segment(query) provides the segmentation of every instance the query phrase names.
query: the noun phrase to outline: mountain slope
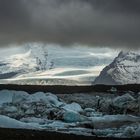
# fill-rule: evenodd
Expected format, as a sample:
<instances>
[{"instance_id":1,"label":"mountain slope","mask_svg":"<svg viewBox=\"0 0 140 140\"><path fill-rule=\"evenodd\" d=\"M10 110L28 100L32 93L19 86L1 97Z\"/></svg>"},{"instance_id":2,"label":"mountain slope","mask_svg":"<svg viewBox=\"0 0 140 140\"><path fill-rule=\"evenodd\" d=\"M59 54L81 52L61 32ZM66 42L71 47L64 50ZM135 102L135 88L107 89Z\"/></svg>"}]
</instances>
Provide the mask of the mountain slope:
<instances>
[{"instance_id":1,"label":"mountain slope","mask_svg":"<svg viewBox=\"0 0 140 140\"><path fill-rule=\"evenodd\" d=\"M100 84L113 85L130 84L140 83L140 54L139 54L135 52L123 52L123 51L119 53L119 54L110 65L106 66L101 72L99 76L95 79L94 84Z\"/></svg>"}]
</instances>

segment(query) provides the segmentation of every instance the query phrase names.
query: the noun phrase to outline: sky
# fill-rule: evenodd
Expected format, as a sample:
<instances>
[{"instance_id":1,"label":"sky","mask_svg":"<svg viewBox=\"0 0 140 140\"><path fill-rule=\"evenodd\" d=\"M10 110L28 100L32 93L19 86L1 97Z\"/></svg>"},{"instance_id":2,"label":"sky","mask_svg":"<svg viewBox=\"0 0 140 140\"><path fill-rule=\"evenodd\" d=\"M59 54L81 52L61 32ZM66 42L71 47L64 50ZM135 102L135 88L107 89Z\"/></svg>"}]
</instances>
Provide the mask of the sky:
<instances>
[{"instance_id":1,"label":"sky","mask_svg":"<svg viewBox=\"0 0 140 140\"><path fill-rule=\"evenodd\" d=\"M87 45L93 47L97 46L102 47L107 46L114 49L118 48L131 49L135 49L139 48L140 42L140 10L139 6L140 4L140 0L0 0L0 46L8 46L12 44L18 44L32 42L50 43L59 44L70 47L71 45L76 43L82 46Z\"/></svg>"}]
</instances>

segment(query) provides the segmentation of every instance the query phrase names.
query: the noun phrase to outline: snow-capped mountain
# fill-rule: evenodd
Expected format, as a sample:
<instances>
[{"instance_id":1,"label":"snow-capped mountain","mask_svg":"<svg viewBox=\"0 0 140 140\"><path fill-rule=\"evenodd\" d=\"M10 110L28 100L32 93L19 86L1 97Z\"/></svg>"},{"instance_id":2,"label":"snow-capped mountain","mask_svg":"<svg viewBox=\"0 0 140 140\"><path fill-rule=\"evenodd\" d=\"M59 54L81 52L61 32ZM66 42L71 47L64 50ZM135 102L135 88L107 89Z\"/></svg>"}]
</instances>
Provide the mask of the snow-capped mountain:
<instances>
[{"instance_id":1,"label":"snow-capped mountain","mask_svg":"<svg viewBox=\"0 0 140 140\"><path fill-rule=\"evenodd\" d=\"M18 75L23 74L39 71L43 71L49 69L51 64L50 63L48 59L48 53L46 47L45 47L41 45L39 46L35 44L33 45L27 44L24 48L26 51L22 53L15 54L1 60L0 65L0 79L11 78Z\"/></svg>"},{"instance_id":2,"label":"snow-capped mountain","mask_svg":"<svg viewBox=\"0 0 140 140\"><path fill-rule=\"evenodd\" d=\"M99 84L114 85L129 84L133 84L140 83L140 54L135 52L127 52L123 51L119 53L119 54L110 65L106 66L101 72L99 76L95 79L94 84Z\"/></svg>"}]
</instances>

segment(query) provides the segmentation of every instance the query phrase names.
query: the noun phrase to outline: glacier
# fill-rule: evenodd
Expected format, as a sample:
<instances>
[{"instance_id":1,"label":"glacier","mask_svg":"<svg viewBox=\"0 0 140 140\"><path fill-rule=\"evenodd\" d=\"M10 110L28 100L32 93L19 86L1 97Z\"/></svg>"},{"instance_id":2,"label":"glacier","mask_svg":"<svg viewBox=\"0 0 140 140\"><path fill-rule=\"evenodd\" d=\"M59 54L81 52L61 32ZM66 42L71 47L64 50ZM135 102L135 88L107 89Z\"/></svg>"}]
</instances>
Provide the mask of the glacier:
<instances>
[{"instance_id":1,"label":"glacier","mask_svg":"<svg viewBox=\"0 0 140 140\"><path fill-rule=\"evenodd\" d=\"M30 44L25 44L21 46L15 46L17 47L12 46L12 49L9 48L1 49L0 54L0 83L3 84L42 84L53 85L57 84L64 85L76 85L91 84L94 80L95 78L104 67L111 62L114 57L114 51L112 54L112 50L108 49L102 50L103 49L90 48L86 47L86 48L82 47L62 48L64 47L49 44L47 45L36 43L28 43Z\"/></svg>"}]
</instances>

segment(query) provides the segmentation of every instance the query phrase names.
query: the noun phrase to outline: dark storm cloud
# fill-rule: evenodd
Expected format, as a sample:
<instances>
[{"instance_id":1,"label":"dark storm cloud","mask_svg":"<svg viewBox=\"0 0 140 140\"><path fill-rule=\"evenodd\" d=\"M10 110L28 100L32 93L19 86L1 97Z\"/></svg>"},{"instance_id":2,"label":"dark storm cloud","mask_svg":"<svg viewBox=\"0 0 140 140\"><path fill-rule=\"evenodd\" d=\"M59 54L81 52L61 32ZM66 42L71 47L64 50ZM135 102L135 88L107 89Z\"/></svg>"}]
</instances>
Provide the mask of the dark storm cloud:
<instances>
[{"instance_id":1,"label":"dark storm cloud","mask_svg":"<svg viewBox=\"0 0 140 140\"><path fill-rule=\"evenodd\" d=\"M39 42L44 42L66 44L70 44L74 43L85 44L93 46L117 46L139 47L140 43L140 0L0 0L0 43L3 44L14 43Z\"/></svg>"}]
</instances>

